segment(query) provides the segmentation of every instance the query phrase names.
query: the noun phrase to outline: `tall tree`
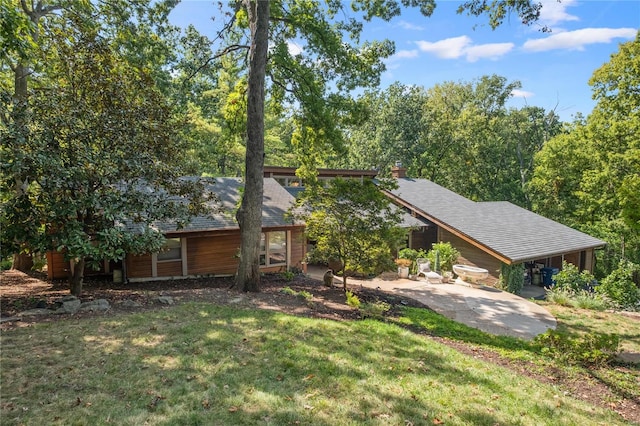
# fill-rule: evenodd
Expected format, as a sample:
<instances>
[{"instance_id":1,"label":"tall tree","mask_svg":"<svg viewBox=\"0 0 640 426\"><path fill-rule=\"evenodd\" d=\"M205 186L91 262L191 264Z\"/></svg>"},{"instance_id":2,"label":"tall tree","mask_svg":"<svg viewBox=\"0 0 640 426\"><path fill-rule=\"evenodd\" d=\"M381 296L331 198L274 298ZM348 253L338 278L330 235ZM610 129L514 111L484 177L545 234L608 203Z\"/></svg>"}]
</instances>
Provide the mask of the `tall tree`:
<instances>
[{"instance_id":1,"label":"tall tree","mask_svg":"<svg viewBox=\"0 0 640 426\"><path fill-rule=\"evenodd\" d=\"M28 98L29 122L29 138L24 142L12 126L2 128L2 193L13 187L16 178L28 171L31 184L19 195L4 201L0 218L2 227L2 249L11 252L17 248L15 244L25 241L38 250L58 250L75 263L70 280L71 294L81 294L85 264L106 259L120 260L128 253L135 254L158 251L165 240L153 225L156 220L174 219L178 227L187 221L190 215L204 211L205 194L197 181L180 180L182 170L176 162L176 154L184 150L176 134L173 113L151 75L135 67L112 51L109 41L99 36L97 29L80 25L64 25L54 33L48 57L49 84L32 89Z\"/></svg>"},{"instance_id":2,"label":"tall tree","mask_svg":"<svg viewBox=\"0 0 640 426\"><path fill-rule=\"evenodd\" d=\"M307 237L316 242L312 256L316 259L328 262L337 261L343 266L341 271L343 279L343 290L347 291L347 278L358 273L378 273L389 267L391 256L406 239L406 230L398 227L400 220L400 209L396 208L372 180L359 181L355 179L342 179L338 178L331 181L326 187L320 186L303 192L302 206L299 210L299 218L305 221ZM379 185L384 189L391 190L396 182L380 181Z\"/></svg>"},{"instance_id":3,"label":"tall tree","mask_svg":"<svg viewBox=\"0 0 640 426\"><path fill-rule=\"evenodd\" d=\"M579 119L563 134L549 141L535 158L536 166L531 188L535 198L535 209L541 213L577 227L607 241L609 245L600 257L597 266L599 275L605 275L617 267L620 258L626 258L636 263L640 263L640 226L638 222L638 202L640 165L640 32L635 40L621 44L618 52L612 55L610 61L595 71L590 81L596 105L591 114L585 119Z\"/></svg>"},{"instance_id":4,"label":"tall tree","mask_svg":"<svg viewBox=\"0 0 640 426\"><path fill-rule=\"evenodd\" d=\"M360 19L367 22L377 18L388 20L400 14L403 7L417 7L424 16L430 16L435 6L435 0L390 0L383 2L355 1L350 4L355 15L346 11L342 2L330 0L323 6L316 2L304 2L289 0L272 0L264 3L246 0L231 3L234 18L241 28L248 29L250 55L249 74L257 78L269 76L274 99L287 100L300 106L300 112L297 117L299 146L308 152L316 153L336 147L343 139L337 125L350 120L355 107L348 94L357 87L369 87L377 85L384 66L382 59L391 55L395 48L390 41L359 43L363 26ZM239 215L242 238L240 263L235 286L244 290L259 290L259 277L257 273L260 226L259 212L262 196L262 182L255 178L263 173L263 118L258 118L264 109L252 103L265 100L259 96L248 95L246 170L247 175L242 204ZM527 0L499 0L491 2L472 0L463 4L458 11L476 15L488 14L492 28L499 25L506 16L515 12L526 24L535 21L539 15L540 5ZM302 53L291 50L291 42L303 40ZM256 46L264 46L265 54L255 57ZM265 85L250 80L248 90ZM314 144L316 148L308 149L302 145ZM306 165L312 173L313 165L308 161ZM225 50L238 48L229 45ZM266 54L267 45L270 53Z\"/></svg>"}]
</instances>

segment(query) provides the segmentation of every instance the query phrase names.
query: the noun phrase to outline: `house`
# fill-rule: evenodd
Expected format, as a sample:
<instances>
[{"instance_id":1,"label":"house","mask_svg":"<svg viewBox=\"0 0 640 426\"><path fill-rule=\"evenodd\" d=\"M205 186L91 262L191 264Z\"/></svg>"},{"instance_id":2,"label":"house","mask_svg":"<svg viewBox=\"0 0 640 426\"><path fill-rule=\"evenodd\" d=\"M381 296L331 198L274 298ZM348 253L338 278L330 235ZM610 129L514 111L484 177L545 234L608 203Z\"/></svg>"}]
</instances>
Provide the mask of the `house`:
<instances>
[{"instance_id":1,"label":"house","mask_svg":"<svg viewBox=\"0 0 640 426\"><path fill-rule=\"evenodd\" d=\"M398 165L392 169L392 176L397 179L398 188L386 193L396 204L406 209L413 216L421 219L428 224L412 231L409 238L409 247L429 249L434 242L449 242L462 253L459 262L487 269L495 279L499 276L502 262L509 265L523 263L530 269L541 267L561 268L563 260L572 263L582 270L594 271L595 250L604 246L605 242L508 202L474 202L426 179L412 179L405 176L405 169Z\"/></svg>"},{"instance_id":2,"label":"house","mask_svg":"<svg viewBox=\"0 0 640 426\"><path fill-rule=\"evenodd\" d=\"M214 178L205 189L214 192L222 205L221 213L195 217L184 228L177 229L175 223L161 222L153 225L166 236L166 245L163 251L138 256L128 255L120 265L106 263L102 272L109 273L115 268L122 268L124 279L132 281L142 281L162 279L172 279L202 276L222 276L235 274L238 266L237 256L241 242L240 231L235 216L235 212L240 203L242 183L241 178ZM260 268L264 272L277 272L294 268L303 269L303 262L306 252L306 245L303 235L305 226L288 218L287 212L294 202L294 197L273 178L265 178L262 219L262 232ZM48 254L49 278L67 278L69 267L61 253L51 252ZM134 225L128 225L128 231L136 232Z\"/></svg>"}]
</instances>

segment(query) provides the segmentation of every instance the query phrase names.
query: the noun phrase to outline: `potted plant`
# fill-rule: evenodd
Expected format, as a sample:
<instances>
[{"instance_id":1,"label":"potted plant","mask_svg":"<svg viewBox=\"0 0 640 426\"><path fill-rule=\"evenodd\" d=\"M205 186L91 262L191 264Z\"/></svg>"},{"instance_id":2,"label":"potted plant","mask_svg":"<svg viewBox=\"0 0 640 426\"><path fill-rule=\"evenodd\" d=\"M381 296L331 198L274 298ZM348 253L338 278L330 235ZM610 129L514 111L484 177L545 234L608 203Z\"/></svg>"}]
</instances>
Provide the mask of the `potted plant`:
<instances>
[{"instance_id":1,"label":"potted plant","mask_svg":"<svg viewBox=\"0 0 640 426\"><path fill-rule=\"evenodd\" d=\"M414 262L410 259L403 258L399 258L395 260L395 262L398 267L398 276L401 278L408 278L409 274L409 268L412 264Z\"/></svg>"}]
</instances>

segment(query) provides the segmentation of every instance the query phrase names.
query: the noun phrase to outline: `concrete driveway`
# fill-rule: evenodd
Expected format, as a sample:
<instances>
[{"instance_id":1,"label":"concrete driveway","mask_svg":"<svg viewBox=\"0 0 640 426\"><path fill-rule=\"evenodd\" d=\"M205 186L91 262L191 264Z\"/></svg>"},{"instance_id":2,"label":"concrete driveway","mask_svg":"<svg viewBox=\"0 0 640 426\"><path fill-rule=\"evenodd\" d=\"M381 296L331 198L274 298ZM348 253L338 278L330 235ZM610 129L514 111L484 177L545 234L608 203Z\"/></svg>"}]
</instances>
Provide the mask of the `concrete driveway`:
<instances>
[{"instance_id":1,"label":"concrete driveway","mask_svg":"<svg viewBox=\"0 0 640 426\"><path fill-rule=\"evenodd\" d=\"M556 320L547 310L525 298L490 287L481 286L477 288L456 284L430 284L426 280L418 281L398 278L393 274L384 274L379 277L366 280L348 279L347 283L350 287L361 286L397 294L417 300L439 313L453 320L494 335L505 335L529 340L551 328L555 330ZM526 286L523 293L526 298L545 293L541 287ZM321 280L326 269L310 267L307 274L313 278Z\"/></svg>"}]
</instances>

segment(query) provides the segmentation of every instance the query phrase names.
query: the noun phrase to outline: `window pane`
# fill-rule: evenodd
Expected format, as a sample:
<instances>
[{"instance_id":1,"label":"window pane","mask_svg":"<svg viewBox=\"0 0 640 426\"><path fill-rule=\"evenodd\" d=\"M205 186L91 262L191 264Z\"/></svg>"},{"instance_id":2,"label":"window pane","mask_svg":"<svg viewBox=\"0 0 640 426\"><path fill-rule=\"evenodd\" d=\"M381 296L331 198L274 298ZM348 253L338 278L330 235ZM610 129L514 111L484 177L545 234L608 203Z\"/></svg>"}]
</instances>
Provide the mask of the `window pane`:
<instances>
[{"instance_id":1,"label":"window pane","mask_svg":"<svg viewBox=\"0 0 640 426\"><path fill-rule=\"evenodd\" d=\"M260 252L263 253L265 252L266 248L266 234L264 233L261 234L260 247Z\"/></svg>"},{"instance_id":2,"label":"window pane","mask_svg":"<svg viewBox=\"0 0 640 426\"><path fill-rule=\"evenodd\" d=\"M271 253L270 251L269 258L269 264L271 265L275 265L282 264L286 263L285 253Z\"/></svg>"},{"instance_id":3,"label":"window pane","mask_svg":"<svg viewBox=\"0 0 640 426\"><path fill-rule=\"evenodd\" d=\"M181 260L181 242L180 238L170 238L172 239L167 239L165 245L157 255L157 261L168 260Z\"/></svg>"},{"instance_id":4,"label":"window pane","mask_svg":"<svg viewBox=\"0 0 640 426\"><path fill-rule=\"evenodd\" d=\"M275 232L269 232L269 251L281 251L286 250L286 231L279 231Z\"/></svg>"}]
</instances>

